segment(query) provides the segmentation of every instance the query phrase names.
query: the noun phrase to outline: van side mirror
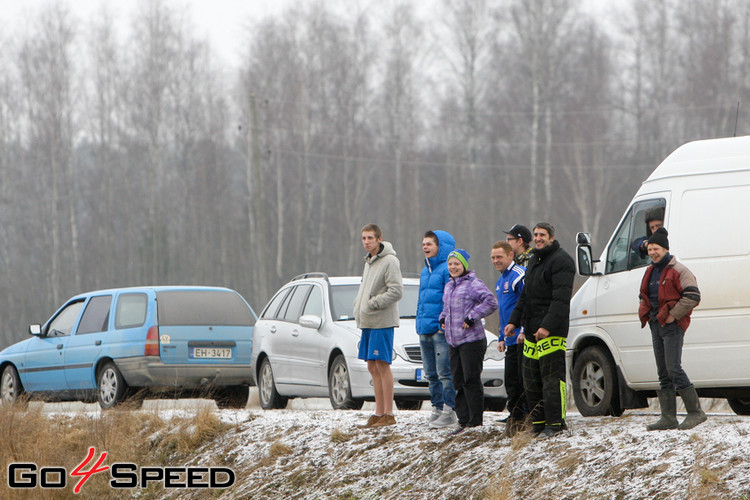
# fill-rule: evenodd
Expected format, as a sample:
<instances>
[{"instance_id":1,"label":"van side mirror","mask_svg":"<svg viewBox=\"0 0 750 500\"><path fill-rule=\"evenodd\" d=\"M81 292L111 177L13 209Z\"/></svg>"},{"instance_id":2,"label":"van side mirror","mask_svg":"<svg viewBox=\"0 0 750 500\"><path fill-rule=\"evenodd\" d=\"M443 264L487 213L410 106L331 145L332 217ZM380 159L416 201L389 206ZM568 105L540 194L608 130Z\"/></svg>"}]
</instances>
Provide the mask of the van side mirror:
<instances>
[{"instance_id":1,"label":"van side mirror","mask_svg":"<svg viewBox=\"0 0 750 500\"><path fill-rule=\"evenodd\" d=\"M29 333L30 335L39 336L41 335L41 325L37 324L33 324L29 326Z\"/></svg>"},{"instance_id":2,"label":"van side mirror","mask_svg":"<svg viewBox=\"0 0 750 500\"><path fill-rule=\"evenodd\" d=\"M576 258L577 270L579 275L584 276L591 276L593 272L592 265L591 248L587 245L579 245L577 248Z\"/></svg>"},{"instance_id":3,"label":"van side mirror","mask_svg":"<svg viewBox=\"0 0 750 500\"><path fill-rule=\"evenodd\" d=\"M591 244L591 237L590 233L579 232L578 234L577 232L576 239L577 245L586 245L590 246Z\"/></svg>"},{"instance_id":4,"label":"van side mirror","mask_svg":"<svg viewBox=\"0 0 750 500\"><path fill-rule=\"evenodd\" d=\"M579 232L576 236L577 247L576 256L577 273L582 276L589 276L600 273L594 273L593 263L599 261L594 261L592 257L591 244L591 237L590 233Z\"/></svg>"}]
</instances>

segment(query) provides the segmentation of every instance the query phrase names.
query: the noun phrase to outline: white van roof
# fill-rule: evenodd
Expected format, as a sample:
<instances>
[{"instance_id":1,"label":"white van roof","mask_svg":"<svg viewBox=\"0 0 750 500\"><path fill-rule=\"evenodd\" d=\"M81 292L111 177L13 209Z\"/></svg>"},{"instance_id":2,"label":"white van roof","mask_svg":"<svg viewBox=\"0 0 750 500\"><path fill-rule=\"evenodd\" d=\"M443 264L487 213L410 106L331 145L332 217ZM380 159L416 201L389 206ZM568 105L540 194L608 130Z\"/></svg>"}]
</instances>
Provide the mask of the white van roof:
<instances>
[{"instance_id":1,"label":"white van roof","mask_svg":"<svg viewBox=\"0 0 750 500\"><path fill-rule=\"evenodd\" d=\"M700 140L687 143L678 148L665 159L644 182L644 184L660 179L675 177L723 172L745 171L750 170L750 136L704 140Z\"/></svg>"}]
</instances>

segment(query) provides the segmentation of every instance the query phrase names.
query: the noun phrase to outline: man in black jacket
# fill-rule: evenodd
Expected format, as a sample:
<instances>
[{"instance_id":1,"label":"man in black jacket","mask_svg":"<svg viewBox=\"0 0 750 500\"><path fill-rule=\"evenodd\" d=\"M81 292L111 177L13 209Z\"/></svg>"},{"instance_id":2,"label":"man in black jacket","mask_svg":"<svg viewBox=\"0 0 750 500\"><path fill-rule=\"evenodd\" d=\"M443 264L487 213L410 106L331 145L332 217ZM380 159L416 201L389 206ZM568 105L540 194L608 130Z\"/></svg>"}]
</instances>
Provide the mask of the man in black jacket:
<instances>
[{"instance_id":1,"label":"man in black jacket","mask_svg":"<svg viewBox=\"0 0 750 500\"><path fill-rule=\"evenodd\" d=\"M525 286L505 330L507 336L520 325L524 327L526 337L523 350L523 379L534 433L542 437L549 437L562 431L565 427L566 399L566 378L565 361L566 341L569 325L569 310L576 265L570 255L562 249L554 236L554 227L548 223L540 222L533 229L534 248L526 273Z\"/></svg>"}]
</instances>

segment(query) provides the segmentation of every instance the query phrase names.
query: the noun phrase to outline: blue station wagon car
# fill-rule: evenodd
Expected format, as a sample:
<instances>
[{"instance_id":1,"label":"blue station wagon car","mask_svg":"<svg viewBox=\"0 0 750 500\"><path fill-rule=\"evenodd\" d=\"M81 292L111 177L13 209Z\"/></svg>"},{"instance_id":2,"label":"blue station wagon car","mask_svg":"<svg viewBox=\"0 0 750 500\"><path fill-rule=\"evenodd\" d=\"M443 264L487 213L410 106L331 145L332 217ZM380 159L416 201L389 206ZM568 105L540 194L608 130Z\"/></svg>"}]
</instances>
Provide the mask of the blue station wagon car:
<instances>
[{"instance_id":1,"label":"blue station wagon car","mask_svg":"<svg viewBox=\"0 0 750 500\"><path fill-rule=\"evenodd\" d=\"M108 409L136 394L140 400L146 389L177 395L211 395L220 407L244 407L247 403L252 376L250 371L252 332L255 322L255 313L239 293L228 288L171 286L127 288L97 291L72 297L43 325L29 326L30 338L15 344L0 352L0 403L13 405L23 394L57 400L97 400L103 409Z\"/></svg>"}]
</instances>

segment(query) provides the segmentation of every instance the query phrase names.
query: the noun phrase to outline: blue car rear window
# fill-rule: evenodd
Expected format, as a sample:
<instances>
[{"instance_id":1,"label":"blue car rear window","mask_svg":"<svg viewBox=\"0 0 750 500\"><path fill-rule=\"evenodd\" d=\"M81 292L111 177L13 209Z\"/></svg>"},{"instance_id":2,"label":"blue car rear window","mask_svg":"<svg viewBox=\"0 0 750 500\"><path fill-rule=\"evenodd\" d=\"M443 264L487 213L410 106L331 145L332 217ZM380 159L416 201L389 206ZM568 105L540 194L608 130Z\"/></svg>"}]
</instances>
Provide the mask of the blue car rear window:
<instances>
[{"instance_id":1,"label":"blue car rear window","mask_svg":"<svg viewBox=\"0 0 750 500\"><path fill-rule=\"evenodd\" d=\"M145 323L147 310L147 295L143 293L126 293L119 296L116 312L115 323L115 329L137 328L141 326Z\"/></svg>"},{"instance_id":2,"label":"blue car rear window","mask_svg":"<svg viewBox=\"0 0 750 500\"><path fill-rule=\"evenodd\" d=\"M255 320L250 309L236 292L216 290L211 291L199 290L180 290L178 291L165 291L157 292L158 323L162 326L190 326L194 325L205 326L254 326Z\"/></svg>"}]
</instances>

